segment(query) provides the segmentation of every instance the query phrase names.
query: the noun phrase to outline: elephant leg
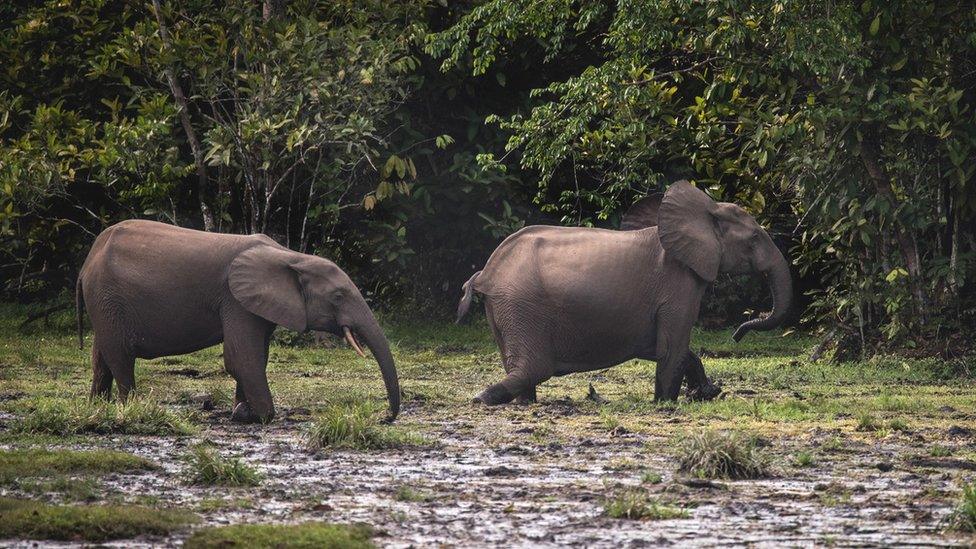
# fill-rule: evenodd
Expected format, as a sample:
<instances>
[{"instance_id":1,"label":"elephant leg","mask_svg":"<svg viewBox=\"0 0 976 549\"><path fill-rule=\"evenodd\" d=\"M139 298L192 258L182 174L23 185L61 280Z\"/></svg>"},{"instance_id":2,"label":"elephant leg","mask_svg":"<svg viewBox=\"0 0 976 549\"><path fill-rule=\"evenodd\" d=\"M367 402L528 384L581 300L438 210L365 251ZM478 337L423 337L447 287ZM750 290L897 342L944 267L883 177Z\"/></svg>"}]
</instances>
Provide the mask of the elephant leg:
<instances>
[{"instance_id":1,"label":"elephant leg","mask_svg":"<svg viewBox=\"0 0 976 549\"><path fill-rule=\"evenodd\" d=\"M685 367L685 378L688 388L688 397L692 400L712 400L721 394L721 388L711 382L705 373L701 359L693 352L689 351L686 358Z\"/></svg>"},{"instance_id":2,"label":"elephant leg","mask_svg":"<svg viewBox=\"0 0 976 549\"><path fill-rule=\"evenodd\" d=\"M273 401L266 375L268 352L268 344L274 325L246 312L242 311L224 322L224 354L225 368L236 380L235 406L232 415L232 421L247 423L266 423L271 421L275 413Z\"/></svg>"},{"instance_id":3,"label":"elephant leg","mask_svg":"<svg viewBox=\"0 0 976 549\"><path fill-rule=\"evenodd\" d=\"M101 343L96 339L93 350L93 372L97 367L99 372L109 371L110 377L108 381L108 389L110 393L111 382L113 377L118 389L118 397L120 401L124 402L128 399L129 395L135 388L134 370L135 362L135 357L124 349L122 345ZM97 374L93 379L93 392L95 388ZM104 388L103 384L98 388Z\"/></svg>"},{"instance_id":4,"label":"elephant leg","mask_svg":"<svg viewBox=\"0 0 976 549\"><path fill-rule=\"evenodd\" d=\"M536 395L537 386L532 386L531 388L524 391L516 398L516 403L522 405L526 405L534 403L537 401L537 393Z\"/></svg>"},{"instance_id":5,"label":"elephant leg","mask_svg":"<svg viewBox=\"0 0 976 549\"><path fill-rule=\"evenodd\" d=\"M507 375L505 379L490 386L474 398L473 402L489 405L498 405L510 402L518 396L524 395L528 392L534 393L537 385L550 377L536 373L527 373L525 368L516 368Z\"/></svg>"},{"instance_id":6,"label":"elephant leg","mask_svg":"<svg viewBox=\"0 0 976 549\"><path fill-rule=\"evenodd\" d=\"M91 389L91 398L100 398L107 399L111 398L111 392L113 380L111 371L102 356L97 345L92 346L92 361L93 375Z\"/></svg>"},{"instance_id":7,"label":"elephant leg","mask_svg":"<svg viewBox=\"0 0 976 549\"><path fill-rule=\"evenodd\" d=\"M234 406L235 407L231 409L236 409L239 404L246 401L246 397L244 393L243 388L240 382L235 380L236 382Z\"/></svg>"},{"instance_id":8,"label":"elephant leg","mask_svg":"<svg viewBox=\"0 0 976 549\"><path fill-rule=\"evenodd\" d=\"M687 327L680 325L659 326L657 338L657 365L655 379L655 391L654 400L659 401L672 401L678 398L682 382L685 377L691 326L689 322Z\"/></svg>"}]
</instances>

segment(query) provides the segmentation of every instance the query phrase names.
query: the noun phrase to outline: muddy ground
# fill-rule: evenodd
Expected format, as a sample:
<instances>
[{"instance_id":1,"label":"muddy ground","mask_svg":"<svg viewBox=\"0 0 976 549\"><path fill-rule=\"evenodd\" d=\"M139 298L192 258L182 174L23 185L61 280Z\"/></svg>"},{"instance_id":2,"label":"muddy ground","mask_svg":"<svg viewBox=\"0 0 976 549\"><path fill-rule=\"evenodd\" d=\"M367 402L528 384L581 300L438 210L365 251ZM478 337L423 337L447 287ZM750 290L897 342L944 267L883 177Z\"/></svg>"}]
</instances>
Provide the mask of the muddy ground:
<instances>
[{"instance_id":1,"label":"muddy ground","mask_svg":"<svg viewBox=\"0 0 976 549\"><path fill-rule=\"evenodd\" d=\"M322 404L367 398L381 404L383 392L377 373L342 349L299 351L276 347L270 375L279 405L278 419L266 427L230 424L228 404L204 412L186 395L195 391L233 388L214 363L219 351L140 366L140 381L175 410L193 412L200 431L190 437L83 436L64 441L5 436L1 447L109 448L141 455L162 466L158 471L108 475L98 479L98 500L184 508L198 512L204 526L256 522L292 523L314 520L373 525L376 545L387 547L456 546L460 547L561 546L610 547L747 545L752 546L966 546L976 539L946 529L963 484L976 476L976 392L971 381L939 365L885 361L844 365L805 362L802 349L756 348L704 362L726 391L718 401L661 407L650 401L654 366L636 362L610 370L551 380L540 392L539 404L486 408L467 401L487 382L501 375L496 352L484 336L475 344L419 343L397 349L405 400L398 427L424 435L427 446L381 450L307 449L303 434ZM758 480L702 480L678 474L674 447L684 434L702 429L741 430L757 436L774 463L774 476ZM183 481L187 450L204 439L213 443L222 455L240 457L267 476L258 488L198 487ZM31 391L63 396L88 381L83 359L39 380L28 377L31 368L13 367L4 374L0 433L22 413L15 402L33 399ZM687 510L686 519L632 520L606 517L604 504L630 488L642 489L658 502ZM178 546L191 532L184 530L168 538L137 538L106 543L110 546ZM0 494L63 501L59 494L21 494L2 488ZM590 383L611 402L600 405L586 398ZM61 351L42 352L30 360L59 360ZM878 417L878 426L865 428L864 413ZM8 540L0 545L33 546L35 542Z\"/></svg>"}]
</instances>

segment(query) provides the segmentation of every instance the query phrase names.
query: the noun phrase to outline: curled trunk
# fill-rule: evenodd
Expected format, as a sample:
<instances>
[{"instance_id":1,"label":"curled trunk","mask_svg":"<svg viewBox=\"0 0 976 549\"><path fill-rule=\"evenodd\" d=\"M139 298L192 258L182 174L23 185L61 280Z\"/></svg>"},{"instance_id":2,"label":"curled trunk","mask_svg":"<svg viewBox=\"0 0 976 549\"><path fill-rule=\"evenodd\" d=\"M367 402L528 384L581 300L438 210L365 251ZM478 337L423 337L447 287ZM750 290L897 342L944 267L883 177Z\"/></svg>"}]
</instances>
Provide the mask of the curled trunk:
<instances>
[{"instance_id":1,"label":"curled trunk","mask_svg":"<svg viewBox=\"0 0 976 549\"><path fill-rule=\"evenodd\" d=\"M757 330L764 331L773 329L783 324L790 309L792 298L792 282L788 264L785 258L779 253L779 258L773 266L765 272L766 278L770 283L773 299L773 308L770 313L760 318L750 320L740 325L733 335L734 341L739 341L749 330Z\"/></svg>"}]
</instances>

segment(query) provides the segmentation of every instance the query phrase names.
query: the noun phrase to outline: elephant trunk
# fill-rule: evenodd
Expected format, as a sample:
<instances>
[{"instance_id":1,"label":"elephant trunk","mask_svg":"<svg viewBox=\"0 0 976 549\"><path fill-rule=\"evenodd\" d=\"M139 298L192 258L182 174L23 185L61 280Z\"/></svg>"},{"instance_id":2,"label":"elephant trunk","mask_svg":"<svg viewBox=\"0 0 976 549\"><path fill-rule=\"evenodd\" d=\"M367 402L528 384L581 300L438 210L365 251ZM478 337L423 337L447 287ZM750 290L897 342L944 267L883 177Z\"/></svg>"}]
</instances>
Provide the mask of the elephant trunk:
<instances>
[{"instance_id":1,"label":"elephant trunk","mask_svg":"<svg viewBox=\"0 0 976 549\"><path fill-rule=\"evenodd\" d=\"M773 329L781 325L785 320L790 308L792 300L792 282L788 262L777 249L778 258L772 266L764 272L771 286L773 301L773 308L771 312L763 317L747 321L739 326L732 336L734 341L738 342L749 330L757 330L764 331Z\"/></svg>"},{"instance_id":2,"label":"elephant trunk","mask_svg":"<svg viewBox=\"0 0 976 549\"><path fill-rule=\"evenodd\" d=\"M387 392L390 414L388 419L392 420L397 417L400 407L400 390L395 363L386 338L382 330L372 314L368 312L366 319L357 326L353 327L369 348L379 364Z\"/></svg>"}]
</instances>

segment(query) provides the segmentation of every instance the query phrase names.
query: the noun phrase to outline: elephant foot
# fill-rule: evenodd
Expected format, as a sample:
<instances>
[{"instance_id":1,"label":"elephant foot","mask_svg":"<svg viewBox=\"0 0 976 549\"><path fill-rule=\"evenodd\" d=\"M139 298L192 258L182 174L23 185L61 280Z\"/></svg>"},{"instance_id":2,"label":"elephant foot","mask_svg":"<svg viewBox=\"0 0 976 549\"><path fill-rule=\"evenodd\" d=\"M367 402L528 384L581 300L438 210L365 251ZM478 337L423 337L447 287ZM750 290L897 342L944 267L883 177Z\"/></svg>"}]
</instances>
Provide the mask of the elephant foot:
<instances>
[{"instance_id":1,"label":"elephant foot","mask_svg":"<svg viewBox=\"0 0 976 549\"><path fill-rule=\"evenodd\" d=\"M236 405L233 411L231 421L239 423L269 423L273 417L273 412L263 416L255 412L247 402L242 401Z\"/></svg>"},{"instance_id":2,"label":"elephant foot","mask_svg":"<svg viewBox=\"0 0 976 549\"><path fill-rule=\"evenodd\" d=\"M521 395L514 401L519 405L529 405L534 404L538 401L535 396L529 396Z\"/></svg>"},{"instance_id":3,"label":"elephant foot","mask_svg":"<svg viewBox=\"0 0 976 549\"><path fill-rule=\"evenodd\" d=\"M722 393L722 388L712 383L710 379L706 379L706 381L697 387L689 388L687 395L690 401L709 401L715 399Z\"/></svg>"},{"instance_id":4,"label":"elephant foot","mask_svg":"<svg viewBox=\"0 0 976 549\"><path fill-rule=\"evenodd\" d=\"M481 393L472 399L472 403L489 405L490 406L504 404L512 401L515 397L502 384L496 384L489 387Z\"/></svg>"}]
</instances>

